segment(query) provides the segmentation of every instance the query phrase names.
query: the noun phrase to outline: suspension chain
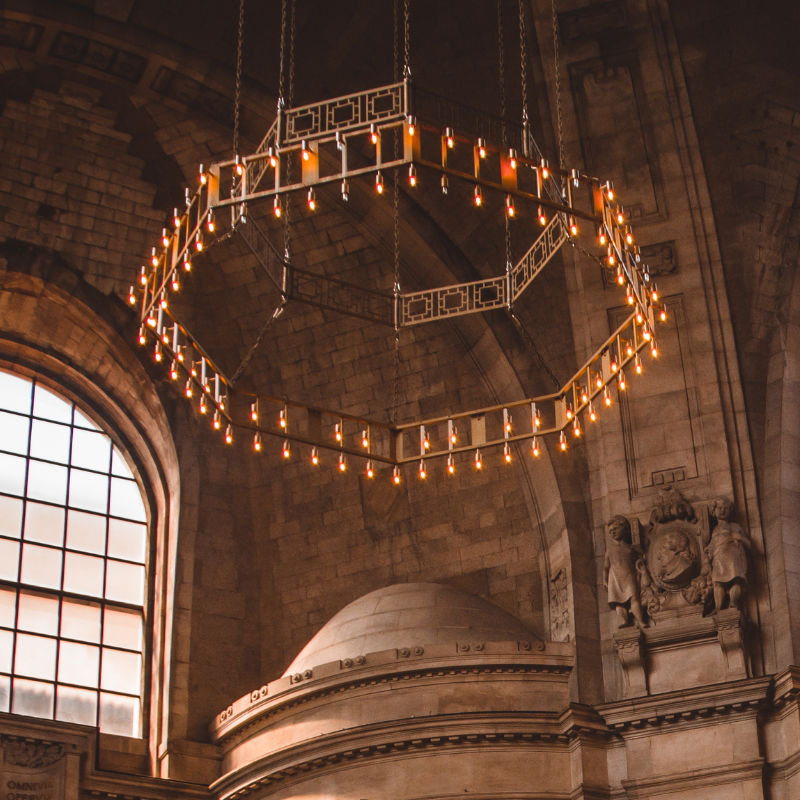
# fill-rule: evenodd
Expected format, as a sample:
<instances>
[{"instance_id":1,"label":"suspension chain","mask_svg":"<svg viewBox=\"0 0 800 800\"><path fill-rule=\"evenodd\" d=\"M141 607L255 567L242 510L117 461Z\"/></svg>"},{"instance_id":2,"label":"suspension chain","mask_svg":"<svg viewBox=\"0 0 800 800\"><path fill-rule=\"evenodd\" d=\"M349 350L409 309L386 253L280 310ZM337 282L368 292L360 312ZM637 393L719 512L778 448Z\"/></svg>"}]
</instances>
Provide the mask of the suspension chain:
<instances>
[{"instance_id":1,"label":"suspension chain","mask_svg":"<svg viewBox=\"0 0 800 800\"><path fill-rule=\"evenodd\" d=\"M287 26L287 0L282 0L281 9L281 28L280 51L280 69L279 76L278 103L279 107L283 107L284 103L285 71L286 30Z\"/></svg>"},{"instance_id":2,"label":"suspension chain","mask_svg":"<svg viewBox=\"0 0 800 800\"><path fill-rule=\"evenodd\" d=\"M286 303L286 298L283 298L281 302L262 328L255 342L228 384L233 387L250 363L268 330L281 314Z\"/></svg>"},{"instance_id":3,"label":"suspension chain","mask_svg":"<svg viewBox=\"0 0 800 800\"><path fill-rule=\"evenodd\" d=\"M293 107L294 97L294 59L296 7L295 0L291 0L291 14L289 44L289 71L287 100L289 108ZM291 262L291 195L287 192L284 197L284 256L287 262ZM287 183L292 184L292 162L290 156L287 160Z\"/></svg>"},{"instance_id":4,"label":"suspension chain","mask_svg":"<svg viewBox=\"0 0 800 800\"><path fill-rule=\"evenodd\" d=\"M527 104L527 54L525 24L523 0L519 0L519 27L520 49L521 85L522 101L522 112L523 124L527 123L528 119Z\"/></svg>"},{"instance_id":5,"label":"suspension chain","mask_svg":"<svg viewBox=\"0 0 800 800\"><path fill-rule=\"evenodd\" d=\"M542 356L535 341L520 319L516 315L513 310L509 309L508 312L512 320L529 345L541 365L546 371L556 388L560 388L561 384L551 369Z\"/></svg>"},{"instance_id":6,"label":"suspension chain","mask_svg":"<svg viewBox=\"0 0 800 800\"><path fill-rule=\"evenodd\" d=\"M410 0L404 0L404 60L403 77L409 79L411 76L409 56L410 49L409 34L410 8L409 10Z\"/></svg>"},{"instance_id":7,"label":"suspension chain","mask_svg":"<svg viewBox=\"0 0 800 800\"><path fill-rule=\"evenodd\" d=\"M245 0L240 0L238 27L238 34L237 57L235 95L234 116L233 151L234 156L239 155L239 140L241 93L242 71L243 37L243 32L244 10Z\"/></svg>"},{"instance_id":8,"label":"suspension chain","mask_svg":"<svg viewBox=\"0 0 800 800\"><path fill-rule=\"evenodd\" d=\"M563 171L564 167L563 123L561 97L560 74L558 34L558 23L556 9L556 0L552 0L552 18L554 53L555 80L556 90L557 118L558 135L559 157L559 166Z\"/></svg>"},{"instance_id":9,"label":"suspension chain","mask_svg":"<svg viewBox=\"0 0 800 800\"><path fill-rule=\"evenodd\" d=\"M398 83L400 78L399 57L399 49L398 34L399 30L398 25L399 19L398 8L399 0L393 0L393 82Z\"/></svg>"}]
</instances>

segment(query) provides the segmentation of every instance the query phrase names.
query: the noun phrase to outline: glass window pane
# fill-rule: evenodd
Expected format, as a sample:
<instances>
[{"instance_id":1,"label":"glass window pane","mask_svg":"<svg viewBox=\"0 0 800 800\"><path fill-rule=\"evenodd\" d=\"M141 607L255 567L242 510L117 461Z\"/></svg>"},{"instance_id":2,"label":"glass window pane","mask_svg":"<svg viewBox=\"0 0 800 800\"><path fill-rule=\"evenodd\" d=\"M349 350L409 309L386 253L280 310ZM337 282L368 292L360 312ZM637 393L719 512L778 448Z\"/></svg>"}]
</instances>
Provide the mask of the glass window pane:
<instances>
[{"instance_id":1,"label":"glass window pane","mask_svg":"<svg viewBox=\"0 0 800 800\"><path fill-rule=\"evenodd\" d=\"M23 504L22 500L8 497L0 496L0 536L7 536L16 538L20 538L21 533Z\"/></svg>"},{"instance_id":2,"label":"glass window pane","mask_svg":"<svg viewBox=\"0 0 800 800\"><path fill-rule=\"evenodd\" d=\"M71 465L104 472L109 472L111 444L109 437L101 433L79 430L74 430L73 435L71 457Z\"/></svg>"},{"instance_id":3,"label":"glass window pane","mask_svg":"<svg viewBox=\"0 0 800 800\"><path fill-rule=\"evenodd\" d=\"M99 653L101 648L92 645L61 641L59 649L58 681L96 688L98 684Z\"/></svg>"},{"instance_id":4,"label":"glass window pane","mask_svg":"<svg viewBox=\"0 0 800 800\"><path fill-rule=\"evenodd\" d=\"M32 677L52 680L55 675L56 640L17 632L14 665L14 670L16 674Z\"/></svg>"},{"instance_id":5,"label":"glass window pane","mask_svg":"<svg viewBox=\"0 0 800 800\"><path fill-rule=\"evenodd\" d=\"M124 692L130 694L138 694L140 690L141 672L141 655L132 653L104 648L102 658L101 687L107 690Z\"/></svg>"},{"instance_id":6,"label":"glass window pane","mask_svg":"<svg viewBox=\"0 0 800 800\"><path fill-rule=\"evenodd\" d=\"M108 505L108 487L109 479L103 475L99 475L81 470L71 469L70 481L69 502L70 506L103 513L107 511Z\"/></svg>"},{"instance_id":7,"label":"glass window pane","mask_svg":"<svg viewBox=\"0 0 800 800\"><path fill-rule=\"evenodd\" d=\"M19 552L20 546L18 542L8 540L4 539L0 539L0 579L12 581L17 581L19 572Z\"/></svg>"},{"instance_id":8,"label":"glass window pane","mask_svg":"<svg viewBox=\"0 0 800 800\"><path fill-rule=\"evenodd\" d=\"M69 462L70 440L70 427L34 419L31 434L30 456L64 464Z\"/></svg>"},{"instance_id":9,"label":"glass window pane","mask_svg":"<svg viewBox=\"0 0 800 800\"><path fill-rule=\"evenodd\" d=\"M62 551L30 544L24 544L23 549L22 560L21 581L28 584L56 589L60 589L61 583Z\"/></svg>"},{"instance_id":10,"label":"glass window pane","mask_svg":"<svg viewBox=\"0 0 800 800\"><path fill-rule=\"evenodd\" d=\"M140 490L136 482L119 478L111 478L111 496L110 513L114 516L122 517L128 519L146 522L145 510Z\"/></svg>"},{"instance_id":11,"label":"glass window pane","mask_svg":"<svg viewBox=\"0 0 800 800\"><path fill-rule=\"evenodd\" d=\"M109 599L143 606L145 574L143 567L127 563L108 560L107 565L105 598Z\"/></svg>"},{"instance_id":12,"label":"glass window pane","mask_svg":"<svg viewBox=\"0 0 800 800\"><path fill-rule=\"evenodd\" d=\"M105 555L106 523L106 517L73 510L69 510L67 520L67 548L102 555Z\"/></svg>"},{"instance_id":13,"label":"glass window pane","mask_svg":"<svg viewBox=\"0 0 800 800\"><path fill-rule=\"evenodd\" d=\"M83 641L99 643L101 627L101 610L98 604L65 599L62 601L61 620L61 636L64 637Z\"/></svg>"},{"instance_id":14,"label":"glass window pane","mask_svg":"<svg viewBox=\"0 0 800 800\"><path fill-rule=\"evenodd\" d=\"M33 416L60 422L71 423L72 419L72 404L66 401L37 383L34 392Z\"/></svg>"},{"instance_id":15,"label":"glass window pane","mask_svg":"<svg viewBox=\"0 0 800 800\"><path fill-rule=\"evenodd\" d=\"M11 452L27 456L28 434L30 421L28 417L24 417L4 412L0 412L0 449Z\"/></svg>"},{"instance_id":16,"label":"glass window pane","mask_svg":"<svg viewBox=\"0 0 800 800\"><path fill-rule=\"evenodd\" d=\"M103 630L103 644L134 650L141 650L142 640L142 617L140 612L118 610L106 608L105 612Z\"/></svg>"},{"instance_id":17,"label":"glass window pane","mask_svg":"<svg viewBox=\"0 0 800 800\"><path fill-rule=\"evenodd\" d=\"M0 712L8 713L10 706L10 686L11 682L9 677L0 675Z\"/></svg>"},{"instance_id":18,"label":"glass window pane","mask_svg":"<svg viewBox=\"0 0 800 800\"><path fill-rule=\"evenodd\" d=\"M59 602L57 598L41 594L21 591L19 597L18 628L21 630L54 635L58 634L58 612Z\"/></svg>"},{"instance_id":19,"label":"glass window pane","mask_svg":"<svg viewBox=\"0 0 800 800\"><path fill-rule=\"evenodd\" d=\"M0 671L7 672L11 672L13 644L14 633L10 631L0 630Z\"/></svg>"},{"instance_id":20,"label":"glass window pane","mask_svg":"<svg viewBox=\"0 0 800 800\"><path fill-rule=\"evenodd\" d=\"M73 424L78 427L90 430L100 430L91 420L76 407L74 410Z\"/></svg>"},{"instance_id":21,"label":"glass window pane","mask_svg":"<svg viewBox=\"0 0 800 800\"><path fill-rule=\"evenodd\" d=\"M135 478L123 454L114 445L113 449L112 460L112 467L111 471L113 475L129 478Z\"/></svg>"},{"instance_id":22,"label":"glass window pane","mask_svg":"<svg viewBox=\"0 0 800 800\"><path fill-rule=\"evenodd\" d=\"M108 556L144 563L145 559L146 535L146 526L139 524L113 519L109 519L108 548Z\"/></svg>"},{"instance_id":23,"label":"glass window pane","mask_svg":"<svg viewBox=\"0 0 800 800\"><path fill-rule=\"evenodd\" d=\"M0 370L0 408L27 414L31 412L32 382L28 379Z\"/></svg>"},{"instance_id":24,"label":"glass window pane","mask_svg":"<svg viewBox=\"0 0 800 800\"><path fill-rule=\"evenodd\" d=\"M59 686L57 689L56 720L92 726L96 725L97 713L97 691L78 689L71 687Z\"/></svg>"},{"instance_id":25,"label":"glass window pane","mask_svg":"<svg viewBox=\"0 0 800 800\"><path fill-rule=\"evenodd\" d=\"M103 559L97 557L68 552L65 557L64 590L73 593L98 597L103 597Z\"/></svg>"},{"instance_id":26,"label":"glass window pane","mask_svg":"<svg viewBox=\"0 0 800 800\"><path fill-rule=\"evenodd\" d=\"M52 685L29 680L15 679L12 702L12 713L44 718L52 719L53 713L54 690Z\"/></svg>"},{"instance_id":27,"label":"glass window pane","mask_svg":"<svg viewBox=\"0 0 800 800\"><path fill-rule=\"evenodd\" d=\"M20 496L24 495L25 471L26 459L22 457L2 454L0 454L0 492Z\"/></svg>"},{"instance_id":28,"label":"glass window pane","mask_svg":"<svg viewBox=\"0 0 800 800\"><path fill-rule=\"evenodd\" d=\"M8 627L12 628L15 627L16 611L16 590L12 588L0 587L0 626Z\"/></svg>"},{"instance_id":29,"label":"glass window pane","mask_svg":"<svg viewBox=\"0 0 800 800\"><path fill-rule=\"evenodd\" d=\"M136 737L140 735L139 722L139 710L140 704L139 699L102 693L100 693L100 720L99 727L102 732L131 737Z\"/></svg>"},{"instance_id":30,"label":"glass window pane","mask_svg":"<svg viewBox=\"0 0 800 800\"><path fill-rule=\"evenodd\" d=\"M64 505L66 501L67 475L67 469L61 466L35 461L29 461L27 497Z\"/></svg>"},{"instance_id":31,"label":"glass window pane","mask_svg":"<svg viewBox=\"0 0 800 800\"><path fill-rule=\"evenodd\" d=\"M62 547L64 538L64 521L65 513L63 508L35 503L29 501L26 507L24 533L24 539Z\"/></svg>"}]
</instances>

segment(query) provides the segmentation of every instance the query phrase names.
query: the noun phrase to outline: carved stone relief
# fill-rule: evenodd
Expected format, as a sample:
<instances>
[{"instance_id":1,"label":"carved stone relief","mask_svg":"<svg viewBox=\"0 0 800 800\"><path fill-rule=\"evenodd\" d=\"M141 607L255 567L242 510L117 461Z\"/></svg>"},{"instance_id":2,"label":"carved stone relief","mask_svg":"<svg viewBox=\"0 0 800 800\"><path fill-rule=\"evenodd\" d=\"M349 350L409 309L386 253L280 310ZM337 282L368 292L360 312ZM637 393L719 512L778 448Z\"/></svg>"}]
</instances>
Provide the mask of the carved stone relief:
<instances>
[{"instance_id":1,"label":"carved stone relief","mask_svg":"<svg viewBox=\"0 0 800 800\"><path fill-rule=\"evenodd\" d=\"M550 581L550 605L551 637L553 641L569 642L569 617L567 575L562 567Z\"/></svg>"},{"instance_id":2,"label":"carved stone relief","mask_svg":"<svg viewBox=\"0 0 800 800\"><path fill-rule=\"evenodd\" d=\"M620 630L613 637L625 680L625 695L630 697L717 681L746 678L748 671L744 637L745 619L740 609L747 586L748 553L751 542L743 528L731 520L733 506L726 498L719 498L697 510L671 485L662 490L646 524L618 516L609 521L604 572L609 607L615 610Z\"/></svg>"}]
</instances>

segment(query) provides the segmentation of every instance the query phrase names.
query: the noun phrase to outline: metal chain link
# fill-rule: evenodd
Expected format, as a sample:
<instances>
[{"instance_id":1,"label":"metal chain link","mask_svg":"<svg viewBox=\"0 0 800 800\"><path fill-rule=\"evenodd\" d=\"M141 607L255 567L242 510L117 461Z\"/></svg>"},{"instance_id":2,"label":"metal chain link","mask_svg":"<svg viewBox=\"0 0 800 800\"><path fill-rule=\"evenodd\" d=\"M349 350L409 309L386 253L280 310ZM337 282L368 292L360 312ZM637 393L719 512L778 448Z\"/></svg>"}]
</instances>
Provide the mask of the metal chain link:
<instances>
[{"instance_id":1,"label":"metal chain link","mask_svg":"<svg viewBox=\"0 0 800 800\"><path fill-rule=\"evenodd\" d=\"M410 67L409 54L410 50L409 33L410 9L409 10L410 0L404 0L404 60L403 77L410 79L411 75Z\"/></svg>"},{"instance_id":2,"label":"metal chain link","mask_svg":"<svg viewBox=\"0 0 800 800\"><path fill-rule=\"evenodd\" d=\"M289 108L293 107L294 101L294 76L295 70L294 61L295 39L295 33L296 11L295 0L291 0L291 16L290 31L289 54L289 75L288 102Z\"/></svg>"},{"instance_id":3,"label":"metal chain link","mask_svg":"<svg viewBox=\"0 0 800 800\"><path fill-rule=\"evenodd\" d=\"M245 0L240 0L239 12L236 78L235 94L234 115L233 152L234 156L239 155L239 139L241 96L242 68L243 40L243 32L244 10Z\"/></svg>"},{"instance_id":4,"label":"metal chain link","mask_svg":"<svg viewBox=\"0 0 800 800\"><path fill-rule=\"evenodd\" d=\"M503 145L507 146L507 134L505 122L506 112L505 74L504 55L503 27L502 18L502 0L497 0L498 47L499 69L501 104L502 133Z\"/></svg>"},{"instance_id":5,"label":"metal chain link","mask_svg":"<svg viewBox=\"0 0 800 800\"><path fill-rule=\"evenodd\" d=\"M262 328L255 342L228 384L233 387L245 370L251 361L260 345L267 331L282 312L286 302L285 297Z\"/></svg>"},{"instance_id":6,"label":"metal chain link","mask_svg":"<svg viewBox=\"0 0 800 800\"><path fill-rule=\"evenodd\" d=\"M287 12L287 0L282 0L281 11L281 28L280 51L280 64L278 98L279 107L284 106L285 68L286 30Z\"/></svg>"},{"instance_id":7,"label":"metal chain link","mask_svg":"<svg viewBox=\"0 0 800 800\"><path fill-rule=\"evenodd\" d=\"M522 110L523 124L528 121L527 102L527 53L524 11L523 0L519 0L519 27L520 49L521 84L522 100Z\"/></svg>"},{"instance_id":8,"label":"metal chain link","mask_svg":"<svg viewBox=\"0 0 800 800\"><path fill-rule=\"evenodd\" d=\"M545 361L542 356L535 341L522 322L516 315L513 310L508 309L508 313L518 329L528 343L535 355L537 359L548 374L556 388L560 388L561 384L549 366Z\"/></svg>"},{"instance_id":9,"label":"metal chain link","mask_svg":"<svg viewBox=\"0 0 800 800\"><path fill-rule=\"evenodd\" d=\"M398 8L399 0L394 0L393 3L393 82L399 82L400 76L399 57L398 26L399 9Z\"/></svg>"},{"instance_id":10,"label":"metal chain link","mask_svg":"<svg viewBox=\"0 0 800 800\"><path fill-rule=\"evenodd\" d=\"M559 166L563 171L565 162L564 156L563 133L563 123L561 97L560 74L558 37L558 25L556 9L556 0L552 0L552 16L554 52L555 81L556 87L557 118L558 134L559 158Z\"/></svg>"},{"instance_id":11,"label":"metal chain link","mask_svg":"<svg viewBox=\"0 0 800 800\"><path fill-rule=\"evenodd\" d=\"M294 78L295 68L294 63L296 7L295 0L291 0L291 14L289 44L289 83L287 101L289 108L293 107L294 95ZM291 194L287 192L284 196L284 257L287 262L291 262ZM287 160L286 175L288 185L292 183L292 161L290 156Z\"/></svg>"}]
</instances>

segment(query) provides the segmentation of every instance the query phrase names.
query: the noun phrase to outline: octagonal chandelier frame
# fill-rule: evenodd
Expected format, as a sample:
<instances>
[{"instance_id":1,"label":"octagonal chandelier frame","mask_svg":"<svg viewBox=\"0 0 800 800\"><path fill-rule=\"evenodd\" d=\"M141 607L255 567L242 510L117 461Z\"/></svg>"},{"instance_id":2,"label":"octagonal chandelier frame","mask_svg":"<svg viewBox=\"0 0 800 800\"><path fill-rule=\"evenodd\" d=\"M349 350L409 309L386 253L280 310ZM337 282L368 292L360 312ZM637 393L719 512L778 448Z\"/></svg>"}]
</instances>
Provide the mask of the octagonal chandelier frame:
<instances>
[{"instance_id":1,"label":"octagonal chandelier frame","mask_svg":"<svg viewBox=\"0 0 800 800\"><path fill-rule=\"evenodd\" d=\"M140 345L152 341L155 361L170 363L170 378L185 383L184 393L231 445L235 428L249 432L255 452L262 451L262 435L283 440L283 456L290 459L292 443L309 447L311 464L320 464L320 451L335 451L340 471L347 469L347 456L366 460L366 475L373 478L377 464L393 466L393 481L400 482L400 466L418 461L418 475L425 478L430 459L446 459L448 473L455 473L457 454L472 453L476 470L483 468L482 451L501 447L505 461L512 462L511 443L530 441L533 456L539 456L542 436L557 434L559 450L568 450L568 429L576 439L582 435L581 417L596 421L598 407L612 405L611 386L626 390L625 368L642 373L641 351L648 347L653 357L659 355L654 334L656 320L665 321L667 316L610 182L547 164L529 131L525 114L520 126L412 87L407 68L402 82L286 110L279 102L277 117L254 153L200 167L198 188L186 191L185 209L175 211L172 227L164 230L161 245L152 249L150 267L142 266L138 288L131 287L129 302L141 310ZM565 242L578 235L578 219L592 223L607 265L625 291L631 314L558 391L543 396L394 425L291 400L240 391L174 313L168 301L192 266L192 260L218 232L218 211L231 211L231 233L237 231L280 293L283 303L293 300L399 329L448 318L496 309L510 310ZM515 199L534 202L542 231L522 258L497 277L408 293L387 294L296 268L273 247L263 229L246 213L249 204L272 199L275 216L281 216L281 197L304 191L310 211L317 209L316 188L338 183L347 202L351 180L374 174L376 192L383 193L383 173L407 168L410 189L417 185L417 168L438 172L445 195L451 178L472 183L475 205L483 205L483 190L504 193L507 216L515 216ZM401 147L385 160L386 144L399 136ZM292 180L292 165L300 162L299 180Z\"/></svg>"}]
</instances>

